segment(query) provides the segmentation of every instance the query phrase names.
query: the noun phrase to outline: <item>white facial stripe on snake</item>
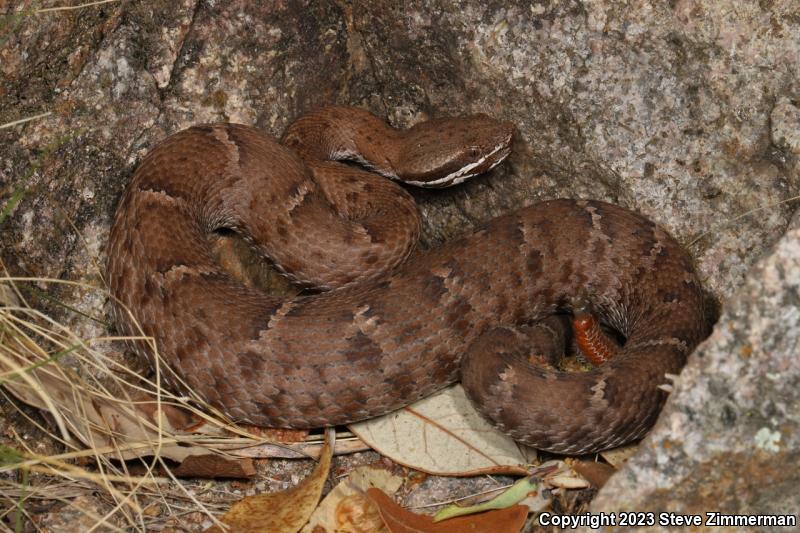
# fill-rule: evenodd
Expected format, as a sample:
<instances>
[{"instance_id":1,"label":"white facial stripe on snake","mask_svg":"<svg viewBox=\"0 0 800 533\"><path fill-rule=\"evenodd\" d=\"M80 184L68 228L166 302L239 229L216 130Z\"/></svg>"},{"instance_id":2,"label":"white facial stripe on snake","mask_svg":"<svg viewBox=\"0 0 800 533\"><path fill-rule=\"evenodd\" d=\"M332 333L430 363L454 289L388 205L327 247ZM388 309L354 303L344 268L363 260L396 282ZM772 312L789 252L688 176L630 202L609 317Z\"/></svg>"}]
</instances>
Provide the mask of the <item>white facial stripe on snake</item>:
<instances>
[{"instance_id":1,"label":"white facial stripe on snake","mask_svg":"<svg viewBox=\"0 0 800 533\"><path fill-rule=\"evenodd\" d=\"M461 183L467 179L477 174L474 173L470 174L469 172L483 164L489 158L507 146L507 142L503 142L497 146L490 152L475 162L465 165L458 170L442 178L435 180L426 182L414 181L404 181L408 184L421 187L432 187L441 186L445 184L455 185ZM487 171L499 164L506 156L497 159Z\"/></svg>"}]
</instances>

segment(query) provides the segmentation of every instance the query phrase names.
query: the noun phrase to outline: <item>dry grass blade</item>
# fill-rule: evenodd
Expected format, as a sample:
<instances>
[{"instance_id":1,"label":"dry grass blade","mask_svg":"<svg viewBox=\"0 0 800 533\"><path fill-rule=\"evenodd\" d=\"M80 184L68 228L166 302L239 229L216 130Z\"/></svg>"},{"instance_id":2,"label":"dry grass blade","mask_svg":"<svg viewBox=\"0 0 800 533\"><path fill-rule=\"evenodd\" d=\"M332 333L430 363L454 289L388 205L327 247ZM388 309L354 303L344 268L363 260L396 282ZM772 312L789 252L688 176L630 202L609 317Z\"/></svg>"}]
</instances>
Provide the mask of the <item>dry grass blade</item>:
<instances>
[{"instance_id":1,"label":"dry grass blade","mask_svg":"<svg viewBox=\"0 0 800 533\"><path fill-rule=\"evenodd\" d=\"M70 5L47 7L49 8L40 8L35 10L36 14L51 12L70 11L82 9L101 5L111 3L117 2L120 0L96 0L98 1L89 2L70 6Z\"/></svg>"},{"instance_id":2,"label":"dry grass blade","mask_svg":"<svg viewBox=\"0 0 800 533\"><path fill-rule=\"evenodd\" d=\"M772 209L781 205L790 203L800 201L800 196L793 196L779 201L760 206L723 221L723 222L713 229L702 233L690 241L687 245L687 247L691 247L701 240L720 231L746 217L763 210Z\"/></svg>"},{"instance_id":3,"label":"dry grass blade","mask_svg":"<svg viewBox=\"0 0 800 533\"><path fill-rule=\"evenodd\" d=\"M42 118L44 118L51 115L53 113L49 111L38 114L9 122L0 124L0 129L10 128L19 125Z\"/></svg>"},{"instance_id":4,"label":"dry grass blade","mask_svg":"<svg viewBox=\"0 0 800 533\"><path fill-rule=\"evenodd\" d=\"M26 517L24 506L35 494L42 495L41 486L18 482L23 475L52 483L55 479L86 493L98 490L107 504L90 529L147 530L142 512L154 498L170 510L176 501L190 502L191 510L202 510L214 516L172 473L164 458L180 461L191 455L221 454L227 457L263 457L272 453L277 455L314 456L323 443L299 443L291 446L270 442L233 425L193 397L178 396L161 387L162 378L169 370L157 362L154 379L142 378L112 356L121 349L121 342L132 339L106 335L105 324L50 297L47 305L59 305L63 315L80 324L82 330L99 331L95 337L81 336L67 325L36 309L26 301L26 294L42 301L39 292L30 290L32 283L42 288L58 282L75 291L92 292L100 289L82 284L53 280L14 278L7 276L0 279L0 392L48 412L54 423L55 431L20 410L18 414L40 431L48 434L61 451L47 456L28 448L24 437L15 438L15 449L0 450L0 471L17 474L17 485L0 486L0 498L13 506L18 520ZM358 449L364 445L350 437L343 447ZM135 476L129 472L130 460L142 463ZM93 516L94 511L86 509L86 516Z\"/></svg>"}]
</instances>

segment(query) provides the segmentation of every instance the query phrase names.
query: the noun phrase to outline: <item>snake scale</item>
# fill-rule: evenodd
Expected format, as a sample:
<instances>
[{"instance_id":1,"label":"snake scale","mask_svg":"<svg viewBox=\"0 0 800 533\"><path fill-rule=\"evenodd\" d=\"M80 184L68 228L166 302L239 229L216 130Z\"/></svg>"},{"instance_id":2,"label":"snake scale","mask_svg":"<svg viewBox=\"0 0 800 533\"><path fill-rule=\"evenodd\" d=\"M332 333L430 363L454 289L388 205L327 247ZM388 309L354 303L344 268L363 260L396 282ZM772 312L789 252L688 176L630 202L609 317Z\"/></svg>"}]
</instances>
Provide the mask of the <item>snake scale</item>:
<instances>
[{"instance_id":1,"label":"snake scale","mask_svg":"<svg viewBox=\"0 0 800 533\"><path fill-rule=\"evenodd\" d=\"M412 252L420 231L419 214L409 193L386 177L420 186L445 187L490 169L509 155L514 127L482 115L429 121L399 132L366 111L348 107L327 107L303 116L289 127L281 143L251 127L227 123L196 126L168 137L145 156L120 201L110 235L107 269L116 321L123 334L152 336L164 358L188 388L237 421L272 427L310 428L355 422L398 409L460 379L479 411L519 442L560 453L583 453L609 448L640 437L652 426L667 394L658 387L680 370L690 352L708 332L701 287L688 254L658 225L626 209L598 201L561 199L536 204L493 220L475 232L430 250ZM603 324L619 332L626 341L612 361L585 372L565 372L530 363L512 326L529 324L555 313L570 313L578 301L587 302ZM282 301L235 281L214 261L208 234L221 228L234 229L292 280L321 289ZM136 350L151 357L147 343L140 342Z\"/></svg>"}]
</instances>

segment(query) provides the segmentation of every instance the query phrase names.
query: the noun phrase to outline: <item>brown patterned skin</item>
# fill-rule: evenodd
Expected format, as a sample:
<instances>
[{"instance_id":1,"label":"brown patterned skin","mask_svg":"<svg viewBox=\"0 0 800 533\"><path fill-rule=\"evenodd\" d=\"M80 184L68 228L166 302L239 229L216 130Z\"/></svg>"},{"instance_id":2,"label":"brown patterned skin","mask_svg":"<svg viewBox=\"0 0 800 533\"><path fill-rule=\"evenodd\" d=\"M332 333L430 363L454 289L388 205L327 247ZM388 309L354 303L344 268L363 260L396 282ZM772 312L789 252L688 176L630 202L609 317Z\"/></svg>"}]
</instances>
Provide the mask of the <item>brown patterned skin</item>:
<instances>
[{"instance_id":1,"label":"brown patterned skin","mask_svg":"<svg viewBox=\"0 0 800 533\"><path fill-rule=\"evenodd\" d=\"M402 407L460 379L480 410L517 440L540 448L567 453L586 453L640 438L653 423L664 400L665 373L678 373L691 350L707 333L701 289L689 257L673 239L649 220L622 208L596 201L558 200L541 203L494 220L477 232L407 259L420 230L417 212L409 195L397 184L350 166L324 160L330 157L364 159L382 174L439 187L495 165L507 155L513 128L481 116L437 121L399 133L369 114L352 108L325 108L299 120L287 131L285 142L294 152L251 127L228 124L195 127L173 135L153 149L138 168L118 208L110 236L107 271L112 294L119 300L114 316L123 333L151 335L163 357L192 391L236 420L264 426L312 428L360 421ZM589 302L604 322L628 338L612 362L589 372L568 374L530 364L510 326L532 323L555 312L569 312L576 301ZM240 232L293 279L334 290L280 301L236 282L212 260L207 233L224 226ZM145 343L137 350L149 355Z\"/></svg>"}]
</instances>

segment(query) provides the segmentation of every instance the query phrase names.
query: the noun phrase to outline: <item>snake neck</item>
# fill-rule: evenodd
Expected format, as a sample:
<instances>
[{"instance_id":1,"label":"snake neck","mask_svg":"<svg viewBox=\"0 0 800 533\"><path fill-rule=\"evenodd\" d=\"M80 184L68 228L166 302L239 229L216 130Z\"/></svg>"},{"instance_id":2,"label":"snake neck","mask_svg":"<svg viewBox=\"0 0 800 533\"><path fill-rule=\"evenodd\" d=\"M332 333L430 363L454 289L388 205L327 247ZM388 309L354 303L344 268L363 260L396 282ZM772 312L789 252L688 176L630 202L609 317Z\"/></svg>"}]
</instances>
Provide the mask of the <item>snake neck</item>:
<instances>
[{"instance_id":1,"label":"snake neck","mask_svg":"<svg viewBox=\"0 0 800 533\"><path fill-rule=\"evenodd\" d=\"M403 145L401 132L392 128L372 114L359 108L343 106L322 108L305 115L293 123L287 130L282 139L282 144L293 150L303 159L310 162L331 160L356 162L371 170L394 180L401 179L397 169Z\"/></svg>"},{"instance_id":2,"label":"snake neck","mask_svg":"<svg viewBox=\"0 0 800 533\"><path fill-rule=\"evenodd\" d=\"M439 188L451 186L492 169L509 155L515 127L511 124L497 121L485 115L454 118L440 118L420 123L404 131L396 130L367 111L352 107L325 107L317 110L299 119L289 127L282 140L283 144L296 152L306 161L343 160L356 162L383 176L415 186Z\"/></svg>"}]
</instances>

